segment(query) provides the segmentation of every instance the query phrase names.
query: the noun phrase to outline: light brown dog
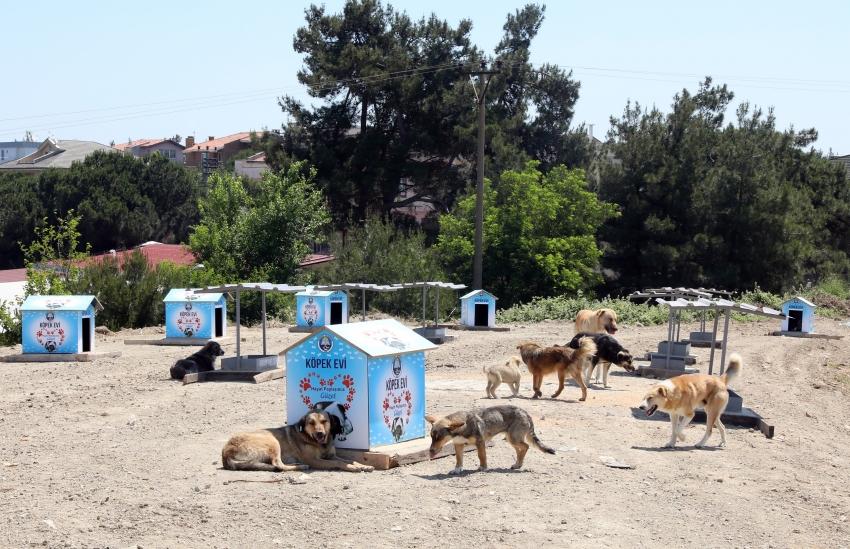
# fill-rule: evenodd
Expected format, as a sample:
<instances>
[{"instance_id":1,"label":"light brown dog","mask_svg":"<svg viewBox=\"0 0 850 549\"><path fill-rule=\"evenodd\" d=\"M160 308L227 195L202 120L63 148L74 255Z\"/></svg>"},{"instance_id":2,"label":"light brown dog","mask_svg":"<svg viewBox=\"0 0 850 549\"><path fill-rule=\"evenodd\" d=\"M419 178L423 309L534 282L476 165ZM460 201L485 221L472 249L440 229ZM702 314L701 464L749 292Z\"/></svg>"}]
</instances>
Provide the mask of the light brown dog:
<instances>
[{"instance_id":1,"label":"light brown dog","mask_svg":"<svg viewBox=\"0 0 850 549\"><path fill-rule=\"evenodd\" d=\"M225 445L222 450L222 461L224 468L234 470L289 471L309 469L339 469L352 472L373 471L373 467L352 461L348 461L336 456L333 438L337 431L342 432L338 419L323 410L314 410L309 412L295 425L235 434Z\"/></svg>"},{"instance_id":2,"label":"light brown dog","mask_svg":"<svg viewBox=\"0 0 850 549\"><path fill-rule=\"evenodd\" d=\"M484 366L483 371L487 376L488 381L486 391L488 398L499 398L494 392L503 382L509 385L514 397L517 397L520 385L521 373L519 367L523 360L517 356L513 356L504 364Z\"/></svg>"},{"instance_id":3,"label":"light brown dog","mask_svg":"<svg viewBox=\"0 0 850 549\"><path fill-rule=\"evenodd\" d=\"M520 351L521 356L533 377L534 399L538 398L543 395L540 389L544 376L554 372L558 373L559 385L558 390L551 396L556 399L563 390L565 378L568 373L575 380L583 392L580 401L585 401L587 396L587 388L582 375L582 363L585 357L593 356L597 350L596 346L591 338L585 337L579 340L578 350L567 347L542 347L534 342L521 343L517 347Z\"/></svg>"},{"instance_id":4,"label":"light brown dog","mask_svg":"<svg viewBox=\"0 0 850 549\"><path fill-rule=\"evenodd\" d=\"M575 321L574 334L584 331L602 333L615 334L618 329L616 312L611 309L601 309L596 311L586 310L579 311Z\"/></svg>"},{"instance_id":5,"label":"light brown dog","mask_svg":"<svg viewBox=\"0 0 850 549\"><path fill-rule=\"evenodd\" d=\"M740 375L743 366L742 359L737 353L733 353L730 357L728 366L724 375L717 377L705 374L687 374L663 381L649 390L639 408L645 411L647 416L651 416L658 410L669 413L671 422L672 435L665 447L674 448L677 439L685 441L683 430L693 420L695 408L703 408L706 413L706 430L704 436L695 446L700 449L705 446L712 432L712 427L716 425L721 433L721 446L726 446L726 430L719 418L727 406L729 395L726 387Z\"/></svg>"}]
</instances>

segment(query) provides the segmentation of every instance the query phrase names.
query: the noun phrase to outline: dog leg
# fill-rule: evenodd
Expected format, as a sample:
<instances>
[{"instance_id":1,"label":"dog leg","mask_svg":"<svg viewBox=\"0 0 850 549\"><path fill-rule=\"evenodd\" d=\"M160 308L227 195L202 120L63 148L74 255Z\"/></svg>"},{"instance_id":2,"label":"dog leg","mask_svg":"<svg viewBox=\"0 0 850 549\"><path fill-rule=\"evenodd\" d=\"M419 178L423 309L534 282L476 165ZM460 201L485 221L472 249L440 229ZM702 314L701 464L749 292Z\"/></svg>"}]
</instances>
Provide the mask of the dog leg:
<instances>
[{"instance_id":1,"label":"dog leg","mask_svg":"<svg viewBox=\"0 0 850 549\"><path fill-rule=\"evenodd\" d=\"M573 370L571 373L571 377L575 380L580 387L582 392L582 397L578 400L585 401L587 397L587 387L583 379L580 371Z\"/></svg>"},{"instance_id":2,"label":"dog leg","mask_svg":"<svg viewBox=\"0 0 850 549\"><path fill-rule=\"evenodd\" d=\"M676 443L678 428L680 417L679 415L671 412L670 414L671 428L671 437L667 444L664 445L665 448L674 448Z\"/></svg>"},{"instance_id":3,"label":"dog leg","mask_svg":"<svg viewBox=\"0 0 850 549\"><path fill-rule=\"evenodd\" d=\"M709 413L706 409L707 416L706 423L706 430L704 436L699 442L694 445L698 448L703 448L706 444L711 435L713 427L716 423L719 423L719 418L720 414L714 411ZM725 428L721 426L722 430L722 435L721 446L725 446Z\"/></svg>"},{"instance_id":4,"label":"dog leg","mask_svg":"<svg viewBox=\"0 0 850 549\"><path fill-rule=\"evenodd\" d=\"M541 391L540 392L540 387L542 378L543 377L536 373L533 376L533 389L534 395L532 398L536 399L543 395Z\"/></svg>"},{"instance_id":5,"label":"dog leg","mask_svg":"<svg viewBox=\"0 0 850 549\"><path fill-rule=\"evenodd\" d=\"M449 472L450 475L459 474L462 472L463 464L464 452L464 448L465 444L456 442L454 444L456 459L456 467Z\"/></svg>"},{"instance_id":6,"label":"dog leg","mask_svg":"<svg viewBox=\"0 0 850 549\"><path fill-rule=\"evenodd\" d=\"M556 398L560 395L563 390L565 382L566 373L565 369L558 370L558 376L559 386L556 392L552 394L552 398ZM581 376L579 373L579 379Z\"/></svg>"},{"instance_id":7,"label":"dog leg","mask_svg":"<svg viewBox=\"0 0 850 549\"><path fill-rule=\"evenodd\" d=\"M517 381L510 384L511 389L513 394L513 397L518 397L519 393L520 383L521 382Z\"/></svg>"},{"instance_id":8,"label":"dog leg","mask_svg":"<svg viewBox=\"0 0 850 549\"><path fill-rule=\"evenodd\" d=\"M603 369L605 363L599 361L595 367L595 380L596 384L603 383L604 378L604 386L607 387L607 372L605 372L605 376L603 379Z\"/></svg>"},{"instance_id":9,"label":"dog leg","mask_svg":"<svg viewBox=\"0 0 850 549\"><path fill-rule=\"evenodd\" d=\"M583 369L585 384L589 386L591 382L591 378L594 368L592 362L586 361L583 365Z\"/></svg>"},{"instance_id":10,"label":"dog leg","mask_svg":"<svg viewBox=\"0 0 850 549\"><path fill-rule=\"evenodd\" d=\"M680 417L679 424L677 431L677 436L679 440L683 441L687 440L684 434L684 431L688 424L694 419L694 413L692 409L689 414L684 415Z\"/></svg>"},{"instance_id":11,"label":"dog leg","mask_svg":"<svg viewBox=\"0 0 850 549\"><path fill-rule=\"evenodd\" d=\"M479 461L479 465L478 470L481 471L487 470L486 442L482 441L478 441L476 445Z\"/></svg>"},{"instance_id":12,"label":"dog leg","mask_svg":"<svg viewBox=\"0 0 850 549\"><path fill-rule=\"evenodd\" d=\"M530 446L523 440L518 441L508 438L508 442L513 446L515 450L517 455L515 464L511 465L510 469L518 469L522 468L525 456Z\"/></svg>"},{"instance_id":13,"label":"dog leg","mask_svg":"<svg viewBox=\"0 0 850 549\"><path fill-rule=\"evenodd\" d=\"M727 443L725 426L721 423L719 416L715 424L717 427L721 434L721 440L720 447L725 447Z\"/></svg>"},{"instance_id":14,"label":"dog leg","mask_svg":"<svg viewBox=\"0 0 850 549\"><path fill-rule=\"evenodd\" d=\"M492 397L496 399L500 398L496 395L495 391L501 384L501 378L497 378L496 380L492 382L492 386L490 390Z\"/></svg>"},{"instance_id":15,"label":"dog leg","mask_svg":"<svg viewBox=\"0 0 850 549\"><path fill-rule=\"evenodd\" d=\"M607 362L603 364L600 363L599 367L603 369L603 388L610 388L608 381L609 371L612 363ZM598 384L598 379L597 382Z\"/></svg>"}]
</instances>

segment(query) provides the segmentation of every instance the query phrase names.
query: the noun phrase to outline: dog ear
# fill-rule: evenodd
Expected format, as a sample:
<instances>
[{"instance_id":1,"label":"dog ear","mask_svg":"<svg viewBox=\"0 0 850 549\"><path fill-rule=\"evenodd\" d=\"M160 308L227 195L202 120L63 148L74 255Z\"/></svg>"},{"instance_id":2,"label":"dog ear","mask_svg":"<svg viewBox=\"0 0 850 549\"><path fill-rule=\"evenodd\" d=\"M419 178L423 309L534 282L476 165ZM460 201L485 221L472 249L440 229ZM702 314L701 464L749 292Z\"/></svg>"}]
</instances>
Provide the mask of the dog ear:
<instances>
[{"instance_id":1,"label":"dog ear","mask_svg":"<svg viewBox=\"0 0 850 549\"><path fill-rule=\"evenodd\" d=\"M665 399L668 395L668 391L667 387L663 386L659 386L657 389L658 395Z\"/></svg>"},{"instance_id":2,"label":"dog ear","mask_svg":"<svg viewBox=\"0 0 850 549\"><path fill-rule=\"evenodd\" d=\"M332 414L328 414L331 425L330 433L332 438L334 438L338 435L343 434L343 430L342 425L340 420L337 416Z\"/></svg>"},{"instance_id":3,"label":"dog ear","mask_svg":"<svg viewBox=\"0 0 850 549\"><path fill-rule=\"evenodd\" d=\"M461 421L453 421L455 422L450 422L448 426L450 431L454 431L465 425L465 422Z\"/></svg>"},{"instance_id":4,"label":"dog ear","mask_svg":"<svg viewBox=\"0 0 850 549\"><path fill-rule=\"evenodd\" d=\"M601 317L605 314L605 310L603 309L599 309L601 310L596 311L596 315L597 317Z\"/></svg>"},{"instance_id":5,"label":"dog ear","mask_svg":"<svg viewBox=\"0 0 850 549\"><path fill-rule=\"evenodd\" d=\"M436 417L430 415L426 415L425 418L426 421L431 424L435 424L438 420Z\"/></svg>"},{"instance_id":6,"label":"dog ear","mask_svg":"<svg viewBox=\"0 0 850 549\"><path fill-rule=\"evenodd\" d=\"M307 415L305 414L299 421L297 424L299 432L303 432L306 425L306 421Z\"/></svg>"}]
</instances>

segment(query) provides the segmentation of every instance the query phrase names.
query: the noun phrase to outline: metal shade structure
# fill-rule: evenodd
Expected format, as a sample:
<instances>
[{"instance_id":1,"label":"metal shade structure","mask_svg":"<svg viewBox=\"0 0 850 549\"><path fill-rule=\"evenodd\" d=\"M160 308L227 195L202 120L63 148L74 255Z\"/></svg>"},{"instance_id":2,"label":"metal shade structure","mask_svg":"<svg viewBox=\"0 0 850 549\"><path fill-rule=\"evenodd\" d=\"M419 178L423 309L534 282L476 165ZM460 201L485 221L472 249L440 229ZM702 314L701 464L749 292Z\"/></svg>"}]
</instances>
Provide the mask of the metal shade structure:
<instances>
[{"instance_id":1,"label":"metal shade structure","mask_svg":"<svg viewBox=\"0 0 850 549\"><path fill-rule=\"evenodd\" d=\"M207 293L218 293L225 292L235 294L236 324L236 360L237 368L240 363L241 355L240 312L240 293L243 291L259 291L262 295L262 318L263 340L263 355L267 355L266 322L266 302L265 297L266 293L295 293L307 290L305 286L292 286L285 284L275 284L264 282L250 283L226 284L216 286L211 286L194 290L194 293L202 294Z\"/></svg>"},{"instance_id":2,"label":"metal shade structure","mask_svg":"<svg viewBox=\"0 0 850 549\"><path fill-rule=\"evenodd\" d=\"M416 282L397 284L391 286L396 289L415 288L422 287L423 305L422 328L426 328L426 296L427 288L448 289L455 290L464 289L468 286L462 284L458 284L436 281L429 282ZM439 291L436 295L435 312L435 326L439 326Z\"/></svg>"},{"instance_id":3,"label":"metal shade structure","mask_svg":"<svg viewBox=\"0 0 850 549\"><path fill-rule=\"evenodd\" d=\"M714 311L713 339L716 339L720 314L721 309L725 314L724 330L721 348L722 349L720 369L720 376L724 373L730 314L734 312L784 319L786 315L780 311L765 307L760 308L746 303L737 303L723 299L712 300L703 298L692 301L681 298L669 301L659 297L654 300L659 304L668 307L669 311L668 332L668 343L678 339L678 329L676 325L681 323L681 312L685 310L696 310L704 312L708 310ZM711 346L709 372L710 376L713 370L714 346ZM670 353L668 344L667 363L669 368ZM678 318L678 322L674 319Z\"/></svg>"},{"instance_id":4,"label":"metal shade structure","mask_svg":"<svg viewBox=\"0 0 850 549\"><path fill-rule=\"evenodd\" d=\"M676 300L681 298L688 299L706 299L710 300L718 297L722 299L731 297L732 293L724 290L718 290L714 288L708 289L702 287L698 288L670 287L663 287L659 288L652 288L646 289L642 292L635 292L629 296L629 300L646 299L648 301L660 299ZM700 332L705 332L706 326L705 310L703 310L700 316ZM681 319L679 318L677 325L676 341L679 341L679 331ZM714 341L712 338L712 346Z\"/></svg>"},{"instance_id":5,"label":"metal shade structure","mask_svg":"<svg viewBox=\"0 0 850 549\"><path fill-rule=\"evenodd\" d=\"M362 293L361 305L362 311L362 321L365 321L366 311L366 291L387 292L397 291L402 288L398 288L386 285L382 285L362 283L342 283L340 284L318 285L312 287L313 289L320 290L344 290L350 294L350 290L360 290Z\"/></svg>"}]
</instances>

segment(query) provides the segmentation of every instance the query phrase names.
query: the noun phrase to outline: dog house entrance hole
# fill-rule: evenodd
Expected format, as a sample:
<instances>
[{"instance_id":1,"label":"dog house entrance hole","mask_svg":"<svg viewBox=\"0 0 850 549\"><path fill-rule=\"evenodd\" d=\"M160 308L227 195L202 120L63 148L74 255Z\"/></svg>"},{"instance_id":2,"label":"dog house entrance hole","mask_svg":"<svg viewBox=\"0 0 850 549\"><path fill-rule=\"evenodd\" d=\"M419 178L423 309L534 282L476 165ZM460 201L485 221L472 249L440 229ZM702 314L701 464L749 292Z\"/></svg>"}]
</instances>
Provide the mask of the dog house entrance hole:
<instances>
[{"instance_id":1,"label":"dog house entrance hole","mask_svg":"<svg viewBox=\"0 0 850 549\"><path fill-rule=\"evenodd\" d=\"M789 310L788 315L788 331L801 331L803 322L802 323L803 311L801 310Z\"/></svg>"},{"instance_id":2,"label":"dog house entrance hole","mask_svg":"<svg viewBox=\"0 0 850 549\"><path fill-rule=\"evenodd\" d=\"M342 324L343 306L343 302L331 302L330 307L330 325Z\"/></svg>"},{"instance_id":3,"label":"dog house entrance hole","mask_svg":"<svg viewBox=\"0 0 850 549\"><path fill-rule=\"evenodd\" d=\"M486 303L475 303L474 322L474 326L488 326L489 316L489 305Z\"/></svg>"},{"instance_id":4,"label":"dog house entrance hole","mask_svg":"<svg viewBox=\"0 0 850 549\"><path fill-rule=\"evenodd\" d=\"M223 337L224 315L224 307L215 307L215 333L214 337Z\"/></svg>"},{"instance_id":5,"label":"dog house entrance hole","mask_svg":"<svg viewBox=\"0 0 850 549\"><path fill-rule=\"evenodd\" d=\"M82 352L91 352L91 338L92 334L91 325L91 317L82 317Z\"/></svg>"}]
</instances>

